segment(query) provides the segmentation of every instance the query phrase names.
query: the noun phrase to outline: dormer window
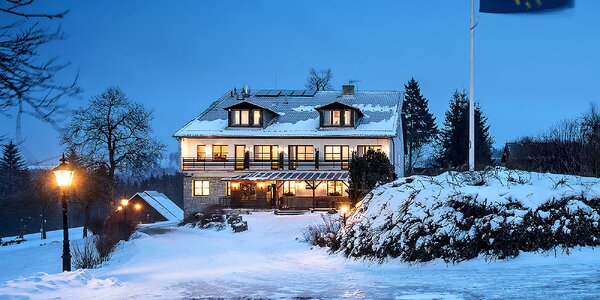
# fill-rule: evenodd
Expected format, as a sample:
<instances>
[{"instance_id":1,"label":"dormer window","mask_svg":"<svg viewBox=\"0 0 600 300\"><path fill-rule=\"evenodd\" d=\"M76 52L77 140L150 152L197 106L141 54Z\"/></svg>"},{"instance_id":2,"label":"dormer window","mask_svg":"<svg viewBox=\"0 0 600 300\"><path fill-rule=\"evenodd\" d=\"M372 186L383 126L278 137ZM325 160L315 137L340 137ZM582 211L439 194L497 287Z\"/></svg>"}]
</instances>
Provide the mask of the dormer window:
<instances>
[{"instance_id":1,"label":"dormer window","mask_svg":"<svg viewBox=\"0 0 600 300\"><path fill-rule=\"evenodd\" d=\"M348 109L344 110L323 110L323 126L337 126L342 127L349 126L353 126L352 111L353 110Z\"/></svg>"},{"instance_id":2,"label":"dormer window","mask_svg":"<svg viewBox=\"0 0 600 300\"><path fill-rule=\"evenodd\" d=\"M355 127L358 121L362 114L359 110L346 104L338 102L334 102L324 106L316 108L320 113L321 120L320 125L322 127Z\"/></svg>"},{"instance_id":3,"label":"dormer window","mask_svg":"<svg viewBox=\"0 0 600 300\"><path fill-rule=\"evenodd\" d=\"M273 111L250 102L244 101L225 108L225 109L229 111L229 127L264 127L271 120L278 115L278 114Z\"/></svg>"},{"instance_id":4,"label":"dormer window","mask_svg":"<svg viewBox=\"0 0 600 300\"><path fill-rule=\"evenodd\" d=\"M247 109L231 109L231 126L254 126L258 127L262 126L261 121L261 117L262 113L260 109L253 110Z\"/></svg>"}]
</instances>

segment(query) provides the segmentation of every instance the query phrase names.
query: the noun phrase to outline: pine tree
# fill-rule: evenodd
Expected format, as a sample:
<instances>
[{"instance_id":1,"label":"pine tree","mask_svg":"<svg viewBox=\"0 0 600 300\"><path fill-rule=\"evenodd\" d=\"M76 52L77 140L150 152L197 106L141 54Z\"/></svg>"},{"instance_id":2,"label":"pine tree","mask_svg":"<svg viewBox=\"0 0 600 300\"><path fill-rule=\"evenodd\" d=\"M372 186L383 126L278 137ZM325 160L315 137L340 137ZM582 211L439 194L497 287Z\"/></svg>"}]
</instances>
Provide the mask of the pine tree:
<instances>
[{"instance_id":1,"label":"pine tree","mask_svg":"<svg viewBox=\"0 0 600 300\"><path fill-rule=\"evenodd\" d=\"M396 175L393 166L385 153L380 151L368 150L364 156L353 155L349 170L349 174L350 184L348 190L349 197L353 205L361 199L379 184L384 184L396 179Z\"/></svg>"},{"instance_id":2,"label":"pine tree","mask_svg":"<svg viewBox=\"0 0 600 300\"><path fill-rule=\"evenodd\" d=\"M2 156L0 159L0 194L3 199L12 197L19 189L24 187L28 180L28 173L26 165L16 144L12 140L2 146Z\"/></svg>"},{"instance_id":3,"label":"pine tree","mask_svg":"<svg viewBox=\"0 0 600 300\"><path fill-rule=\"evenodd\" d=\"M418 82L412 77L405 86L405 98L402 109L404 146L407 159L407 174L412 174L414 166L423 146L432 141L435 137L437 133L437 126L435 122L435 118L428 108L428 100L422 96Z\"/></svg>"},{"instance_id":4,"label":"pine tree","mask_svg":"<svg viewBox=\"0 0 600 300\"><path fill-rule=\"evenodd\" d=\"M468 160L469 151L468 147L469 143L469 102L466 92L455 91L445 118L444 127L440 133L439 148L437 158L437 163L442 167L454 168L466 165ZM479 105L475 104L475 161L477 166L482 166L489 165L491 161L493 139L490 137L487 119L483 114Z\"/></svg>"}]
</instances>

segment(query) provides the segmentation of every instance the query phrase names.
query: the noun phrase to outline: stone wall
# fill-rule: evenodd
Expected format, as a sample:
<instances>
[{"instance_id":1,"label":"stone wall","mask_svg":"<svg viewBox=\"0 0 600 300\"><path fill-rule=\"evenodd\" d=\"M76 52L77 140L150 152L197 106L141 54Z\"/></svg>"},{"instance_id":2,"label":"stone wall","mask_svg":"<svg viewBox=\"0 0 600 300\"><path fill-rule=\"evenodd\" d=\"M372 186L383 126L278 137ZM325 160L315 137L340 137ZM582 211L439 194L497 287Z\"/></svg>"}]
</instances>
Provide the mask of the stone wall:
<instances>
[{"instance_id":1,"label":"stone wall","mask_svg":"<svg viewBox=\"0 0 600 300\"><path fill-rule=\"evenodd\" d=\"M183 182L184 192L184 212L186 216L201 211L206 207L215 204L219 204L219 199L225 196L225 183L220 179L223 177L208 177L188 176L184 176ZM192 180L209 180L209 196L192 196Z\"/></svg>"}]
</instances>

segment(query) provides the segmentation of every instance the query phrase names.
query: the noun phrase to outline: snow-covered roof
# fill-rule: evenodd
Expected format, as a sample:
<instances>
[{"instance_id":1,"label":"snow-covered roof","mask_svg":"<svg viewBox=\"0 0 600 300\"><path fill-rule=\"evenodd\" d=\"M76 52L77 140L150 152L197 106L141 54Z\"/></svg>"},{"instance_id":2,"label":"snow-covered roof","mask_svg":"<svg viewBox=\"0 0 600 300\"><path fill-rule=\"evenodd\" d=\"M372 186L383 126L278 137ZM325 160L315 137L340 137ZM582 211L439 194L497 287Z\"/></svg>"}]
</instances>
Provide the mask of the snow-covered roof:
<instances>
[{"instance_id":1,"label":"snow-covered roof","mask_svg":"<svg viewBox=\"0 0 600 300\"><path fill-rule=\"evenodd\" d=\"M398 136L402 95L401 91L355 91L353 95L342 95L342 91L318 91L312 96L295 96L282 92L280 96L259 96L263 90L251 92L250 96L240 101L235 93L228 92L211 104L209 108L184 126L173 135L177 137L280 137L284 136L303 137L323 136L332 137L393 137ZM244 101L249 102L275 112L279 115L264 128L234 128L228 127L228 112L224 109ZM319 119L317 108L334 102L338 102L356 108L364 115L355 128L320 128Z\"/></svg>"},{"instance_id":2,"label":"snow-covered roof","mask_svg":"<svg viewBox=\"0 0 600 300\"><path fill-rule=\"evenodd\" d=\"M169 221L182 221L184 217L184 211L165 195L156 191L145 191L136 193L131 199L137 196L141 197L142 199L156 210L162 215Z\"/></svg>"}]
</instances>

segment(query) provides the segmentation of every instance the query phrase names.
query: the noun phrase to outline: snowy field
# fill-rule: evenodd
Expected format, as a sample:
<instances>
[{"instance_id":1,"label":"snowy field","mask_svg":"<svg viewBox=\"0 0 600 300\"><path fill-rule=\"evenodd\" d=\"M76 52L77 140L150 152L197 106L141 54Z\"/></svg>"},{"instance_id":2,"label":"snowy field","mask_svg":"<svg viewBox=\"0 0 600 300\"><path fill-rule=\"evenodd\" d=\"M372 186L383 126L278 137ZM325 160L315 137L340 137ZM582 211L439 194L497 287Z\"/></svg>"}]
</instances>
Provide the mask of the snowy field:
<instances>
[{"instance_id":1,"label":"snowy field","mask_svg":"<svg viewBox=\"0 0 600 300\"><path fill-rule=\"evenodd\" d=\"M98 269L60 274L60 232L53 232L50 240L43 243L32 241L16 246L0 247L0 299L23 298L42 299L53 298L76 299L99 298L122 299L169 299L215 297L318 298L485 299L525 298L530 299L598 299L600 292L600 251L587 248L576 250L569 256L549 254L524 254L513 260L488 262L477 259L455 265L447 265L440 261L411 266L394 261L381 265L348 260L338 255L329 255L322 249L312 248L296 240L306 225L320 220L319 213L296 216L277 216L265 212L243 217L249 224L249 232L234 234L228 230L216 231L176 227L171 223L144 229L140 237L120 246L110 261ZM72 231L72 237L81 238L81 229Z\"/></svg>"}]
</instances>

